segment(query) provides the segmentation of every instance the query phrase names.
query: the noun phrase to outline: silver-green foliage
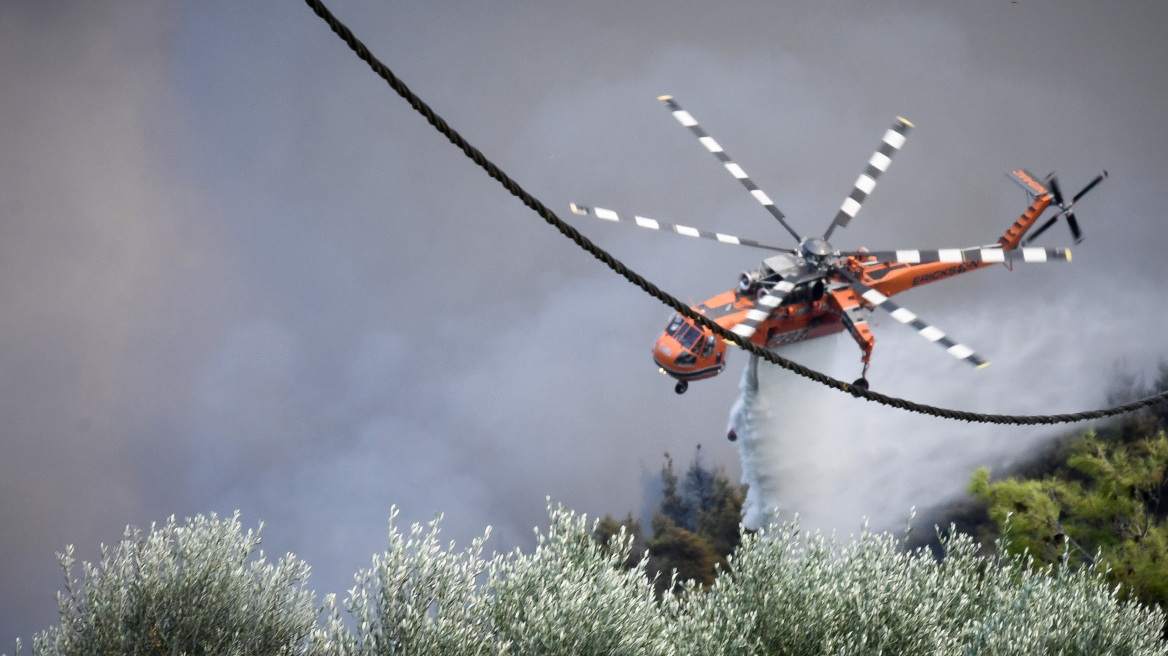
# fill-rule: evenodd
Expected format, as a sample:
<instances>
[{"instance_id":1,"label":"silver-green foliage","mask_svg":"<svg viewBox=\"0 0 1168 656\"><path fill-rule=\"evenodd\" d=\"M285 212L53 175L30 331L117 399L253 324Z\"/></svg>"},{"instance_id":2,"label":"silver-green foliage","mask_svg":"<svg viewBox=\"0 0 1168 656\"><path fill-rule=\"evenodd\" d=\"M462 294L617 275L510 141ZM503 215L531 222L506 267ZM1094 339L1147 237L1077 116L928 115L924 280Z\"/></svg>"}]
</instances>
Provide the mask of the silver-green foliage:
<instances>
[{"instance_id":1,"label":"silver-green foliage","mask_svg":"<svg viewBox=\"0 0 1168 656\"><path fill-rule=\"evenodd\" d=\"M1160 636L1163 614L1119 599L1094 572L1041 568L1000 548L993 559L982 558L970 537L948 539L942 564L925 552L904 553L895 537L865 531L842 544L817 534L803 535L794 521L745 537L730 566L708 591L691 585L657 600L642 567L624 569L631 542L621 533L604 550L593 541L587 519L561 507L549 509L550 525L531 554L517 551L483 558L485 535L463 551L439 544L439 520L401 534L390 520L389 548L357 576L346 605L353 621L343 623L330 594L319 607L303 585L309 568L291 554L273 565L257 554L258 532L242 532L237 518L195 517L179 527L173 519L144 536L130 528L118 547L104 550L100 565L83 564L81 581L74 579L72 550L61 556L69 584L60 596L62 623L34 639L34 655L113 654L331 654L361 656L400 654L454 655L563 654L1168 654Z\"/></svg>"},{"instance_id":2,"label":"silver-green foliage","mask_svg":"<svg viewBox=\"0 0 1168 656\"><path fill-rule=\"evenodd\" d=\"M733 570L705 592L691 585L656 602L642 568L623 569L630 543L622 534L606 551L594 544L586 519L562 508L549 509L551 526L531 555L516 551L484 560L481 538L463 553L438 544L438 522L413 526L407 538L390 526L390 550L374 559L374 567L359 574L348 605L358 625L348 644L358 654L897 654L1168 654L1159 637L1164 617L1158 612L1120 601L1093 573L1041 569L1005 552L989 561L978 555L976 543L964 535L948 540L942 565L926 552L904 553L895 537L865 530L856 538L841 544L817 534L804 537L794 521L747 537L731 562Z\"/></svg>"},{"instance_id":3,"label":"silver-green foliage","mask_svg":"<svg viewBox=\"0 0 1168 656\"><path fill-rule=\"evenodd\" d=\"M427 528L414 523L408 536L401 535L394 523L397 513L395 508L391 511L388 551L374 556L371 568L358 572L346 603L356 628L351 632L344 630L336 636L336 643L344 645L346 653L363 656L426 654L472 655L493 653L493 637L485 607L491 601L475 581L488 567L482 556L483 544L489 535L489 531L463 552L456 552L453 543L444 549L438 542L439 519L430 522Z\"/></svg>"},{"instance_id":4,"label":"silver-green foliage","mask_svg":"<svg viewBox=\"0 0 1168 656\"><path fill-rule=\"evenodd\" d=\"M82 563L80 581L74 577L75 560L71 546L58 557L66 575L66 591L58 594L62 623L34 637L33 655L54 656L92 655L315 654L328 645L318 616L333 603L330 597L320 608L304 585L309 573L308 565L290 554L271 564L258 552L258 531L242 531L237 516L222 521L215 515L190 518L181 526L172 517L162 526L153 526L147 535L128 527L123 540L114 548L103 547L100 564Z\"/></svg>"},{"instance_id":5,"label":"silver-green foliage","mask_svg":"<svg viewBox=\"0 0 1168 656\"><path fill-rule=\"evenodd\" d=\"M1041 569L1012 555L1002 555L988 561L979 556L973 539L959 535L946 541L943 565L926 552L904 553L893 537L864 530L858 538L841 545L821 535L801 536L794 521L745 538L732 563L734 574L721 577L706 594L691 595L679 620L679 647L690 653L823 654L1166 654L1168 650L1159 638L1164 619L1161 612L1122 602L1091 572Z\"/></svg>"},{"instance_id":6,"label":"silver-green foliage","mask_svg":"<svg viewBox=\"0 0 1168 656\"><path fill-rule=\"evenodd\" d=\"M623 530L614 537L607 554L591 537L597 525L561 507L549 510L551 525L547 534L538 534L538 547L529 555L516 551L492 560L487 587L494 600L489 612L497 635L513 654L582 654L647 655L676 653L673 625L657 605L652 586L645 575L642 564L630 569L623 568L632 542Z\"/></svg>"},{"instance_id":7,"label":"silver-green foliage","mask_svg":"<svg viewBox=\"0 0 1168 656\"><path fill-rule=\"evenodd\" d=\"M625 546L606 555L593 540L585 518L560 508L550 510L551 525L547 533L537 533L538 545L531 555L516 551L487 560L482 557L483 536L462 552L440 546L437 519L426 527L414 524L406 537L391 524L389 551L374 557L372 568L359 572L346 605L354 619L355 631L347 642L347 651L364 656L402 654L670 654L673 648L671 625L657 606L643 569L622 569L628 542L623 534L616 538Z\"/></svg>"}]
</instances>

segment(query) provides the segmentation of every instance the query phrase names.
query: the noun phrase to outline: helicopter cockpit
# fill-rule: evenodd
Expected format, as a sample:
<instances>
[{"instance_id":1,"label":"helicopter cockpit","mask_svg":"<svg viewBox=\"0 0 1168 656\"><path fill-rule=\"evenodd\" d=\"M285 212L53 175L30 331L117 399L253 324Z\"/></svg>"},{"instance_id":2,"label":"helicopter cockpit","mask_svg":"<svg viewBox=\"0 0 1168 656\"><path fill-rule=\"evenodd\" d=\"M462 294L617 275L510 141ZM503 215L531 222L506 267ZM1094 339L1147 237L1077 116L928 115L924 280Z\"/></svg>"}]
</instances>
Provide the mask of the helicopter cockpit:
<instances>
[{"instance_id":1,"label":"helicopter cockpit","mask_svg":"<svg viewBox=\"0 0 1168 656\"><path fill-rule=\"evenodd\" d=\"M676 389L680 394L685 391L688 381L706 378L716 375L724 368L725 343L718 339L710 330L697 325L694 321L675 313L654 347L654 359L661 371L679 380Z\"/></svg>"},{"instance_id":2,"label":"helicopter cockpit","mask_svg":"<svg viewBox=\"0 0 1168 656\"><path fill-rule=\"evenodd\" d=\"M699 327L679 314L675 314L665 331L667 335L675 338L680 346L694 356L699 357L708 357L713 354L716 344L716 338L712 333ZM675 361L682 364L680 355Z\"/></svg>"}]
</instances>

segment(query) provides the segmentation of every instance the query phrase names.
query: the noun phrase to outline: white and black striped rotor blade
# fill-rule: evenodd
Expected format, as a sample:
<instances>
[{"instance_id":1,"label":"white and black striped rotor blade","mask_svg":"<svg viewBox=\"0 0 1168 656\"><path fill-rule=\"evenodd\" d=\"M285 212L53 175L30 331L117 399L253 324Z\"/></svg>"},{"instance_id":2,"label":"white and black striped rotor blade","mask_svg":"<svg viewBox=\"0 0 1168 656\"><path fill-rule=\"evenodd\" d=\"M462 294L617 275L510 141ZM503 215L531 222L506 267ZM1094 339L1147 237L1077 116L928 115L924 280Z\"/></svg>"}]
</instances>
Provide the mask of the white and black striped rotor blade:
<instances>
[{"instance_id":1,"label":"white and black striped rotor blade","mask_svg":"<svg viewBox=\"0 0 1168 656\"><path fill-rule=\"evenodd\" d=\"M849 275L852 288L866 301L876 307L887 312L896 320L912 327L924 338L939 345L955 358L965 361L978 368L988 366L989 362L985 361L978 357L972 349L951 339L941 330L924 322L914 313L900 306L878 291L865 285Z\"/></svg>"},{"instance_id":2,"label":"white and black striped rotor blade","mask_svg":"<svg viewBox=\"0 0 1168 656\"><path fill-rule=\"evenodd\" d=\"M747 175L743 169L728 156L720 144L707 134L692 115L682 109L670 94L657 98L667 106L676 120L683 126L688 128L696 136L703 146L717 158L734 178L738 179L755 199L798 241L802 241L801 237L785 220L784 215L774 204L767 194L760 189Z\"/></svg>"},{"instance_id":3,"label":"white and black striped rotor blade","mask_svg":"<svg viewBox=\"0 0 1168 656\"><path fill-rule=\"evenodd\" d=\"M892 158L904 144L914 124L901 117L897 117L891 128L887 130L878 149L870 159L863 173L857 178L852 191L842 204L840 209L822 237L827 241L836 227L846 227L852 218L856 216L866 198L873 190L881 174L887 170Z\"/></svg>"},{"instance_id":4,"label":"white and black striped rotor blade","mask_svg":"<svg viewBox=\"0 0 1168 656\"><path fill-rule=\"evenodd\" d=\"M876 262L892 262L918 264L945 262L959 263L964 262L1025 262L1032 263L1054 261L1072 261L1071 249L1027 247L1006 250L1001 248L990 247L982 248L976 247L961 249L942 249L924 250L918 249L887 251L861 251L841 253L842 256L853 256L861 259L874 258Z\"/></svg>"},{"instance_id":5,"label":"white and black striped rotor blade","mask_svg":"<svg viewBox=\"0 0 1168 656\"><path fill-rule=\"evenodd\" d=\"M571 203L570 208L573 213L581 215L592 216L602 220L619 223L631 224L647 229L672 232L684 236L706 239L732 245L738 245L786 253L795 253L792 249L776 247L760 243L754 240L716 232L711 232L688 226L663 222L641 216L635 215L631 218L620 216L614 211L605 208L584 206Z\"/></svg>"},{"instance_id":6,"label":"white and black striped rotor blade","mask_svg":"<svg viewBox=\"0 0 1168 656\"><path fill-rule=\"evenodd\" d=\"M759 325L770 317L781 304L787 295L795 288L799 281L783 280L777 283L762 296L758 300L754 308L748 311L744 320L731 328L731 332L748 339L755 333Z\"/></svg>"}]
</instances>

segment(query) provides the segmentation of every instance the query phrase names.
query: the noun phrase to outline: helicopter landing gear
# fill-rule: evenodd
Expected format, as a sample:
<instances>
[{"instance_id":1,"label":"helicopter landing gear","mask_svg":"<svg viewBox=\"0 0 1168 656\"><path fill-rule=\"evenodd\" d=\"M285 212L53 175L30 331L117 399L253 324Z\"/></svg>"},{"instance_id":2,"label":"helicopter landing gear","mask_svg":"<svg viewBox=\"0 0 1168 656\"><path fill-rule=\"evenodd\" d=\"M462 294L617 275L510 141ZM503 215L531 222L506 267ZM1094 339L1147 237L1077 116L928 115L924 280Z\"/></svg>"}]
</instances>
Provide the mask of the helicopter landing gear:
<instances>
[{"instance_id":1,"label":"helicopter landing gear","mask_svg":"<svg viewBox=\"0 0 1168 656\"><path fill-rule=\"evenodd\" d=\"M866 377L869 366L869 353L865 353L863 360L863 369L861 377L855 380L852 384L852 386L867 391L869 388L869 383Z\"/></svg>"},{"instance_id":2,"label":"helicopter landing gear","mask_svg":"<svg viewBox=\"0 0 1168 656\"><path fill-rule=\"evenodd\" d=\"M688 381L679 381L675 386L675 392L680 395L686 392L688 388Z\"/></svg>"}]
</instances>

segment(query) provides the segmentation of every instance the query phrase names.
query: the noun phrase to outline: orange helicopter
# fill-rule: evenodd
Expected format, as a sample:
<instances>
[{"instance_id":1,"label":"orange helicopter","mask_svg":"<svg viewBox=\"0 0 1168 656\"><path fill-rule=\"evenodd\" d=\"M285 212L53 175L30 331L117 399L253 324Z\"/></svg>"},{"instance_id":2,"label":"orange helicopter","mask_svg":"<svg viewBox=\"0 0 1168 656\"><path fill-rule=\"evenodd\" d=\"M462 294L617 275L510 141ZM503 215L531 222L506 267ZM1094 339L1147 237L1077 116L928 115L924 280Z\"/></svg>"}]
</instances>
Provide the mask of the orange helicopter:
<instances>
[{"instance_id":1,"label":"orange helicopter","mask_svg":"<svg viewBox=\"0 0 1168 656\"><path fill-rule=\"evenodd\" d=\"M980 368L989 365L972 350L889 299L905 290L999 263L1011 268L1014 262L1071 261L1070 249L1029 247L1029 243L1052 225L1064 215L1076 244L1083 238L1072 208L1076 202L1108 176L1105 170L1066 203L1054 173L1041 180L1023 169L1011 171L1008 176L1024 188L1031 204L994 244L970 248L881 251L838 251L828 241L836 228L849 225L914 126L906 119L897 117L822 237L800 237L773 202L677 102L669 95L659 97L682 126L687 127L699 141L797 241L797 249L781 248L738 237L636 216L629 220L608 209L570 204L572 212L612 222L628 222L647 229L672 231L680 235L774 251L759 268L741 273L736 287L691 307L721 326L763 347L774 348L848 330L861 349L862 375L853 385L868 389L867 374L875 342L864 313L879 309L887 312L895 319L914 328L922 337L945 348L950 355ZM661 372L676 379L675 392L682 395L690 382L716 376L726 367L726 341L689 319L675 313L653 347L653 358ZM1057 211L1025 240L1028 231L1052 204Z\"/></svg>"}]
</instances>

